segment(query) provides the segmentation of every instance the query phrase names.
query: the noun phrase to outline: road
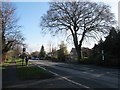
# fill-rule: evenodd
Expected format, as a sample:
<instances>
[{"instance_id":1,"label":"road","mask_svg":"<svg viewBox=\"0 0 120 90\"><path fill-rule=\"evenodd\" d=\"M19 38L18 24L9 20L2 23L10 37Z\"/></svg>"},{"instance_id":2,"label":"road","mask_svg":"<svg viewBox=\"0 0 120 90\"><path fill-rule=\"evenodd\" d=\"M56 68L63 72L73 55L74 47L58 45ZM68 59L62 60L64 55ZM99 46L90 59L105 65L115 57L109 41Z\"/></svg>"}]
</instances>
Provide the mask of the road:
<instances>
[{"instance_id":1,"label":"road","mask_svg":"<svg viewBox=\"0 0 120 90\"><path fill-rule=\"evenodd\" d=\"M89 88L89 89L98 88L118 88L118 86L120 86L118 81L120 74L118 73L118 69L113 69L107 68L91 65L76 65L64 63L57 62L53 62L45 60L30 60L31 62L35 64L39 67L41 67L49 71L57 76L61 78L66 82L67 81L69 83L76 85L76 87ZM64 83L63 81L62 83Z\"/></svg>"}]
</instances>

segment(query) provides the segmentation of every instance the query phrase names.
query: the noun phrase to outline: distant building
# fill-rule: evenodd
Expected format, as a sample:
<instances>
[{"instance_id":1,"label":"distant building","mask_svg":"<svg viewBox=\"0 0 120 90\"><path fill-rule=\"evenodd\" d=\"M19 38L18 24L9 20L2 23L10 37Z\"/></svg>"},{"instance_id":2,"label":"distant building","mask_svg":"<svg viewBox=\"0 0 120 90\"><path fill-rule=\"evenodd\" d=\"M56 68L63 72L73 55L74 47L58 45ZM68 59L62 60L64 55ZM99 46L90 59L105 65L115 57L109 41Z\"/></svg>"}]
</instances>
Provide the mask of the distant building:
<instances>
[{"instance_id":1,"label":"distant building","mask_svg":"<svg viewBox=\"0 0 120 90\"><path fill-rule=\"evenodd\" d=\"M82 57L90 57L92 53L92 50L88 48L82 47L81 53L82 51Z\"/></svg>"},{"instance_id":2,"label":"distant building","mask_svg":"<svg viewBox=\"0 0 120 90\"><path fill-rule=\"evenodd\" d=\"M89 57L90 56L92 52L91 49L83 47L82 46L81 53L82 57L84 58L85 57ZM71 59L75 59L76 61L77 57L77 53L75 48L72 48L70 52L70 55Z\"/></svg>"},{"instance_id":3,"label":"distant building","mask_svg":"<svg viewBox=\"0 0 120 90\"><path fill-rule=\"evenodd\" d=\"M73 60L77 60L77 53L75 48L72 48L70 52L70 58Z\"/></svg>"},{"instance_id":4,"label":"distant building","mask_svg":"<svg viewBox=\"0 0 120 90\"><path fill-rule=\"evenodd\" d=\"M77 53L75 48L72 48L70 52L70 55L73 56L77 56Z\"/></svg>"}]
</instances>

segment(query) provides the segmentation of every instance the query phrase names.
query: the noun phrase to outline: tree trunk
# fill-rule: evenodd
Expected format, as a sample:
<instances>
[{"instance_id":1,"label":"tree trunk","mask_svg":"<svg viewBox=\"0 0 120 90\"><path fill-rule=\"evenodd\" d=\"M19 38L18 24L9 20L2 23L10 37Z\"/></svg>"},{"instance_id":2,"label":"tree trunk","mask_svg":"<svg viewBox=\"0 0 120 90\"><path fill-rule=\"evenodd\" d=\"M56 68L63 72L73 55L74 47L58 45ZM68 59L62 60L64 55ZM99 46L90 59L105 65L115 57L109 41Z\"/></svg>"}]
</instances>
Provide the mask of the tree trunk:
<instances>
[{"instance_id":1,"label":"tree trunk","mask_svg":"<svg viewBox=\"0 0 120 90\"><path fill-rule=\"evenodd\" d=\"M80 63L81 55L81 48L82 44L80 43L79 45L78 42L77 33L75 33L74 35L73 33L74 44L77 54L77 59L78 63Z\"/></svg>"},{"instance_id":2,"label":"tree trunk","mask_svg":"<svg viewBox=\"0 0 120 90\"><path fill-rule=\"evenodd\" d=\"M77 57L78 63L80 63L81 57L81 47L77 47L79 48L76 48L76 51L78 56Z\"/></svg>"}]
</instances>

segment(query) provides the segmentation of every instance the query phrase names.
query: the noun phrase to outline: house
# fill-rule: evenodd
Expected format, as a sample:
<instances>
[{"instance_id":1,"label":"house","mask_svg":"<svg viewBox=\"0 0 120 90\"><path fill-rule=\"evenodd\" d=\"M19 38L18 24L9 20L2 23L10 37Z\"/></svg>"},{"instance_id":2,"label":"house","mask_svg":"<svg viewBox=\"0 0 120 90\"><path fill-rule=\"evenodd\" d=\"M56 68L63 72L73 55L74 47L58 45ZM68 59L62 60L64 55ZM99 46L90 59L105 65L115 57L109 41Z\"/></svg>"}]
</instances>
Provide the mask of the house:
<instances>
[{"instance_id":1,"label":"house","mask_svg":"<svg viewBox=\"0 0 120 90\"><path fill-rule=\"evenodd\" d=\"M76 62L77 58L77 53L75 48L72 48L70 52L70 58L71 60L75 60Z\"/></svg>"},{"instance_id":2,"label":"house","mask_svg":"<svg viewBox=\"0 0 120 90\"><path fill-rule=\"evenodd\" d=\"M91 49L83 47L82 46L81 53L81 54L83 58L86 57L90 57L91 53ZM75 48L72 48L70 52L70 55L71 59L75 59L76 61L77 57L77 53Z\"/></svg>"},{"instance_id":3,"label":"house","mask_svg":"<svg viewBox=\"0 0 120 90\"><path fill-rule=\"evenodd\" d=\"M82 55L83 59L85 57L90 57L92 54L92 50L88 48L82 47L81 53L82 51Z\"/></svg>"}]
</instances>

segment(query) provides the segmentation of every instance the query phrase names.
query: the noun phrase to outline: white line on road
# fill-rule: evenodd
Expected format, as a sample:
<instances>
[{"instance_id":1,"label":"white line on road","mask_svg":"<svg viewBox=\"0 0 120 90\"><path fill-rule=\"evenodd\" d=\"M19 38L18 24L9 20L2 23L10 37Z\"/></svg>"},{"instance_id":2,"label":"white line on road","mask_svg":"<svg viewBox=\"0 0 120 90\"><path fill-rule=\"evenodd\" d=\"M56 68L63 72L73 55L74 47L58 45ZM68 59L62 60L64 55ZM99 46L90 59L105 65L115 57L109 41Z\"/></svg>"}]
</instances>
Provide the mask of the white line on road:
<instances>
[{"instance_id":1,"label":"white line on road","mask_svg":"<svg viewBox=\"0 0 120 90\"><path fill-rule=\"evenodd\" d=\"M53 74L60 77L69 82L78 86L82 86L83 88L87 88L93 90L93 89L87 86L86 86L74 81L62 76L56 73L46 69L40 66L39 66L36 64L38 67L48 71Z\"/></svg>"}]
</instances>

